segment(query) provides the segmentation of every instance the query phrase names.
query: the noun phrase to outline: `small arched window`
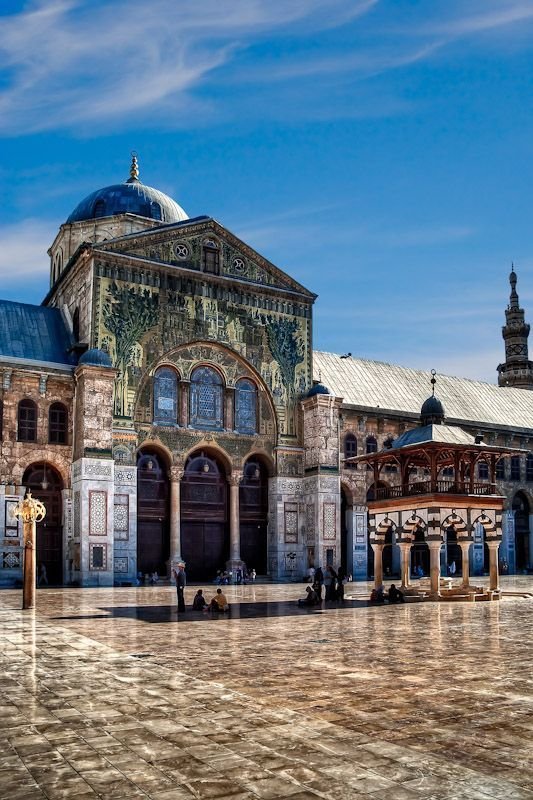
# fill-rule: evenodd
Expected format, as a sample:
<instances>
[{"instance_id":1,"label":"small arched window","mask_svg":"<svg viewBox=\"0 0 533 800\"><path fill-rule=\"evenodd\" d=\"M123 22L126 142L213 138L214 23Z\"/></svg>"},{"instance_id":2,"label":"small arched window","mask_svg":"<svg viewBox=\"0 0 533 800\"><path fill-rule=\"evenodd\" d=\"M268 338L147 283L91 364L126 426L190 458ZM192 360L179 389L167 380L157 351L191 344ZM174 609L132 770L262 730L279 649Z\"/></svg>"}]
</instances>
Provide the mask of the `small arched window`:
<instances>
[{"instance_id":1,"label":"small arched window","mask_svg":"<svg viewBox=\"0 0 533 800\"><path fill-rule=\"evenodd\" d=\"M513 481L521 481L521 471L520 456L512 456L510 462L511 460L510 473L510 479Z\"/></svg>"},{"instance_id":2,"label":"small arched window","mask_svg":"<svg viewBox=\"0 0 533 800\"><path fill-rule=\"evenodd\" d=\"M235 428L238 432L246 434L252 434L256 433L257 427L257 386L250 380L246 379L242 379L237 382L235 390Z\"/></svg>"},{"instance_id":3,"label":"small arched window","mask_svg":"<svg viewBox=\"0 0 533 800\"><path fill-rule=\"evenodd\" d=\"M203 246L203 253L202 257L203 265L203 271L210 274L219 275L219 249L217 243L213 240L205 240Z\"/></svg>"},{"instance_id":4,"label":"small arched window","mask_svg":"<svg viewBox=\"0 0 533 800\"><path fill-rule=\"evenodd\" d=\"M376 438L373 436L368 436L366 442L366 453L368 454L377 452L378 447Z\"/></svg>"},{"instance_id":5,"label":"small arched window","mask_svg":"<svg viewBox=\"0 0 533 800\"><path fill-rule=\"evenodd\" d=\"M99 218L106 216L106 205L104 200L100 198L95 203L93 211L93 218Z\"/></svg>"},{"instance_id":6,"label":"small arched window","mask_svg":"<svg viewBox=\"0 0 533 800\"><path fill-rule=\"evenodd\" d=\"M505 480L506 475L505 464L505 460L502 458L497 461L496 466L496 479L501 480Z\"/></svg>"},{"instance_id":7,"label":"small arched window","mask_svg":"<svg viewBox=\"0 0 533 800\"><path fill-rule=\"evenodd\" d=\"M17 437L18 441L27 442L35 442L37 439L37 406L32 400L26 399L20 401L18 407L18 428Z\"/></svg>"},{"instance_id":8,"label":"small arched window","mask_svg":"<svg viewBox=\"0 0 533 800\"><path fill-rule=\"evenodd\" d=\"M49 409L49 417L48 440L50 444L67 444L68 438L68 412L66 408L63 404L58 402L51 405Z\"/></svg>"},{"instance_id":9,"label":"small arched window","mask_svg":"<svg viewBox=\"0 0 533 800\"><path fill-rule=\"evenodd\" d=\"M531 482L533 481L533 454L529 453L526 459L526 481Z\"/></svg>"},{"instance_id":10,"label":"small arched window","mask_svg":"<svg viewBox=\"0 0 533 800\"><path fill-rule=\"evenodd\" d=\"M223 430L223 390L222 379L217 371L206 366L195 369L191 376L190 397L190 422L193 427L205 429Z\"/></svg>"},{"instance_id":11,"label":"small arched window","mask_svg":"<svg viewBox=\"0 0 533 800\"><path fill-rule=\"evenodd\" d=\"M177 375L175 371L168 367L162 367L156 370L154 377L154 401L153 418L155 423L160 424L174 424L177 422L178 386Z\"/></svg>"},{"instance_id":12,"label":"small arched window","mask_svg":"<svg viewBox=\"0 0 533 800\"><path fill-rule=\"evenodd\" d=\"M158 202L152 201L150 205L150 215L152 219L157 220L162 220L161 207Z\"/></svg>"},{"instance_id":13,"label":"small arched window","mask_svg":"<svg viewBox=\"0 0 533 800\"><path fill-rule=\"evenodd\" d=\"M344 454L345 458L349 458L357 456L358 449L358 445L356 436L352 433L348 433L345 437L344 442ZM357 469L357 464L348 462L344 465L348 469Z\"/></svg>"}]
</instances>

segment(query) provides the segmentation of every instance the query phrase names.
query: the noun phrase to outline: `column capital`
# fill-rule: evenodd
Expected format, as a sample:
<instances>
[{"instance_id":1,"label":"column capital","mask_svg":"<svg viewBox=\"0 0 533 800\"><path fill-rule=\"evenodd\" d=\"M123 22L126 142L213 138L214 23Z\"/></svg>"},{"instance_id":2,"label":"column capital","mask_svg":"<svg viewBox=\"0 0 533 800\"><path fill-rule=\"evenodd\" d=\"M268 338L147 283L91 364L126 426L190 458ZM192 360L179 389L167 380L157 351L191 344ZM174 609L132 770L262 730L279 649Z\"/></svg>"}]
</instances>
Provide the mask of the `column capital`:
<instances>
[{"instance_id":1,"label":"column capital","mask_svg":"<svg viewBox=\"0 0 533 800\"><path fill-rule=\"evenodd\" d=\"M171 467L168 474L169 478L171 482L180 482L183 477L184 473L184 469L181 467Z\"/></svg>"},{"instance_id":2,"label":"column capital","mask_svg":"<svg viewBox=\"0 0 533 800\"><path fill-rule=\"evenodd\" d=\"M241 482L243 477L243 473L239 471L235 471L229 476L228 481L231 487L232 486L239 486Z\"/></svg>"}]
</instances>

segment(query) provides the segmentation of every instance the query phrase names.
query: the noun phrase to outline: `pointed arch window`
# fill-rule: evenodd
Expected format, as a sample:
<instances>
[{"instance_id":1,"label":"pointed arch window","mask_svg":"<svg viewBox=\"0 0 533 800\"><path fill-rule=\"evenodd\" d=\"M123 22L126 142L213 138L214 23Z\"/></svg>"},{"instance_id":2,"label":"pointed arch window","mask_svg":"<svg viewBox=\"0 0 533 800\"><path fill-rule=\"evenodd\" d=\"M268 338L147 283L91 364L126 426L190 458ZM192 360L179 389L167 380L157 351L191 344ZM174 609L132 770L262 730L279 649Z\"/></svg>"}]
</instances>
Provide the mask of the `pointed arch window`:
<instances>
[{"instance_id":1,"label":"pointed arch window","mask_svg":"<svg viewBox=\"0 0 533 800\"><path fill-rule=\"evenodd\" d=\"M357 456L358 450L358 445L356 436L352 433L347 433L344 440L344 454L345 458L349 458ZM353 463L346 463L345 468L353 470L353 469L357 469L357 464Z\"/></svg>"},{"instance_id":2,"label":"pointed arch window","mask_svg":"<svg viewBox=\"0 0 533 800\"><path fill-rule=\"evenodd\" d=\"M161 367L155 371L153 382L154 384L154 396L153 419L155 424L177 424L178 397L178 377L176 372L172 368L166 367Z\"/></svg>"},{"instance_id":3,"label":"pointed arch window","mask_svg":"<svg viewBox=\"0 0 533 800\"><path fill-rule=\"evenodd\" d=\"M18 426L17 437L18 441L27 442L35 442L37 439L37 406L32 400L26 399L20 401L18 405Z\"/></svg>"},{"instance_id":4,"label":"pointed arch window","mask_svg":"<svg viewBox=\"0 0 533 800\"><path fill-rule=\"evenodd\" d=\"M218 372L210 367L205 366L196 368L191 376L190 395L190 424L194 427L204 429L223 430L223 388L222 379Z\"/></svg>"},{"instance_id":5,"label":"pointed arch window","mask_svg":"<svg viewBox=\"0 0 533 800\"><path fill-rule=\"evenodd\" d=\"M50 444L67 444L68 430L68 412L66 407L61 403L53 403L49 409L49 418L48 439Z\"/></svg>"},{"instance_id":6,"label":"pointed arch window","mask_svg":"<svg viewBox=\"0 0 533 800\"><path fill-rule=\"evenodd\" d=\"M246 434L252 434L256 433L257 427L257 387L250 379L242 379L237 382L235 390L235 428L238 432Z\"/></svg>"}]
</instances>

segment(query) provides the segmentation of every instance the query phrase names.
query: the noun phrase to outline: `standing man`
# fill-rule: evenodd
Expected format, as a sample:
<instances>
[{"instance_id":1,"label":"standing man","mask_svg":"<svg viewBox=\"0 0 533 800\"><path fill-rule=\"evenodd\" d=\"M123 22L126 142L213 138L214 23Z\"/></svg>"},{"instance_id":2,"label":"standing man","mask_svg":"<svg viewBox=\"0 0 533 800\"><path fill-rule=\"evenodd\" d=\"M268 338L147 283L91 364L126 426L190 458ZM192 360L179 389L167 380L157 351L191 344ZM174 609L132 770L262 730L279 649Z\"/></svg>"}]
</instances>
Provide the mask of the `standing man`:
<instances>
[{"instance_id":1,"label":"standing man","mask_svg":"<svg viewBox=\"0 0 533 800\"><path fill-rule=\"evenodd\" d=\"M185 610L184 591L186 584L185 564L182 562L178 562L178 569L173 568L173 575L176 582L177 594L178 612L184 612Z\"/></svg>"}]
</instances>

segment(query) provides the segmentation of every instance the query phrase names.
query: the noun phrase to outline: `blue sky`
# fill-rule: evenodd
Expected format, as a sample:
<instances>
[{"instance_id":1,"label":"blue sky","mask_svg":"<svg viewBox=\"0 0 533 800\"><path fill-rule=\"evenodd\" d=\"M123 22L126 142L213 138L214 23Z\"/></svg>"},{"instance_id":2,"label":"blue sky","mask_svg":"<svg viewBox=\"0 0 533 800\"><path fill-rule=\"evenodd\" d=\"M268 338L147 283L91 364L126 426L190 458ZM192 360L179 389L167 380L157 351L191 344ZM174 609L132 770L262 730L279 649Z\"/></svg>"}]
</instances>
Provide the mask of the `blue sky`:
<instances>
[{"instance_id":1,"label":"blue sky","mask_svg":"<svg viewBox=\"0 0 533 800\"><path fill-rule=\"evenodd\" d=\"M95 189L127 178L131 149L139 153L142 181L170 193L191 216L208 213L320 296L315 306L314 347L492 381L504 353L501 336L511 260L517 265L519 297L533 323L533 242L531 236L533 169L533 0L177 0L53 0L3 3L0 11L0 295L5 298L39 303L48 288L48 249L59 226L82 197Z\"/></svg>"}]
</instances>

